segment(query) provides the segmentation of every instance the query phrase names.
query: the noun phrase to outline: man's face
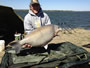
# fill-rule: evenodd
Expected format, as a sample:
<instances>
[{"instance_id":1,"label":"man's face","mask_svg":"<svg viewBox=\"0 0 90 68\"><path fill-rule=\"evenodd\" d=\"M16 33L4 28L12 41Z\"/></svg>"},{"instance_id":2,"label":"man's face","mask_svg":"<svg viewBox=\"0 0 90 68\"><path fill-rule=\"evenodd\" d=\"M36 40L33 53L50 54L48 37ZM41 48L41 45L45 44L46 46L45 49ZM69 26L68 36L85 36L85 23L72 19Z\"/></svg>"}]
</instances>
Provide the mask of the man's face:
<instances>
[{"instance_id":1,"label":"man's face","mask_svg":"<svg viewBox=\"0 0 90 68\"><path fill-rule=\"evenodd\" d=\"M31 9L33 13L37 14L38 13L40 9L40 5L38 4L33 4L30 6L30 10Z\"/></svg>"}]
</instances>

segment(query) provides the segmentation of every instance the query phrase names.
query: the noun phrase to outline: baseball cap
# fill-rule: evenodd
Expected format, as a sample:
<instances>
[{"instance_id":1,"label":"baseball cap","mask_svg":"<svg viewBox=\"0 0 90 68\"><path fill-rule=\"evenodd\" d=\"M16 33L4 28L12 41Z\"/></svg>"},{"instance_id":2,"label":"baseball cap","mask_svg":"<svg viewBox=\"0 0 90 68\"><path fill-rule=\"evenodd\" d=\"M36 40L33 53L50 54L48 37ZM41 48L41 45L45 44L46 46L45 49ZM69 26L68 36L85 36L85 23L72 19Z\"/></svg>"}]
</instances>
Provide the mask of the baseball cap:
<instances>
[{"instance_id":1,"label":"baseball cap","mask_svg":"<svg viewBox=\"0 0 90 68\"><path fill-rule=\"evenodd\" d=\"M31 0L31 3L29 4L34 4L37 3L35 4L40 4L38 0Z\"/></svg>"}]
</instances>

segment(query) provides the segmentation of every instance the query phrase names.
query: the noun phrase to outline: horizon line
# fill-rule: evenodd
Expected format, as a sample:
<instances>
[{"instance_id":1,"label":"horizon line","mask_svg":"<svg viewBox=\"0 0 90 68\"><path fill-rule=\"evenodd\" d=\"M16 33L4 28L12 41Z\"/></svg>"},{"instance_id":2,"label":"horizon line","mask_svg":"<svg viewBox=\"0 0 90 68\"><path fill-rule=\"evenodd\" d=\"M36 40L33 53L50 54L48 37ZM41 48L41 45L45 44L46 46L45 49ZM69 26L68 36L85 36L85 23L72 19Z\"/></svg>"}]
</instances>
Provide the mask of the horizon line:
<instances>
[{"instance_id":1,"label":"horizon line","mask_svg":"<svg viewBox=\"0 0 90 68\"><path fill-rule=\"evenodd\" d=\"M90 10L56 10L58 9L54 10L50 10L52 9L48 10L47 9L42 11L75 11L86 12L90 12ZM30 10L28 9L13 9L16 10Z\"/></svg>"}]
</instances>

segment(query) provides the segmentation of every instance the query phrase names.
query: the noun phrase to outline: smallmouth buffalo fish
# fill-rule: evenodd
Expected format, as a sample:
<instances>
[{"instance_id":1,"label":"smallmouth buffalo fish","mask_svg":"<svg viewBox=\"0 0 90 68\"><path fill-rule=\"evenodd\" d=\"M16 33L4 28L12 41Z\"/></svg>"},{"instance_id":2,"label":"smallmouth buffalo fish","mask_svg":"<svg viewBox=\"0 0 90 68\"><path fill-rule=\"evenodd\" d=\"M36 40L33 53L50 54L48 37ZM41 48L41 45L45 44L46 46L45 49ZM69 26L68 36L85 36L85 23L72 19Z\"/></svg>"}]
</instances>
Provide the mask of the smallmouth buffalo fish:
<instances>
[{"instance_id":1,"label":"smallmouth buffalo fish","mask_svg":"<svg viewBox=\"0 0 90 68\"><path fill-rule=\"evenodd\" d=\"M49 25L43 26L36 29L32 32L31 33L26 35L25 38L19 41L14 42L9 45L14 46L15 46L15 48L16 54L20 53L20 51L22 47L24 44L29 44L33 46L31 47L40 47L38 46L43 47L49 43L57 34L61 29L60 27L59 29L59 26L51 24ZM47 48L46 47L46 49L47 49Z\"/></svg>"}]
</instances>

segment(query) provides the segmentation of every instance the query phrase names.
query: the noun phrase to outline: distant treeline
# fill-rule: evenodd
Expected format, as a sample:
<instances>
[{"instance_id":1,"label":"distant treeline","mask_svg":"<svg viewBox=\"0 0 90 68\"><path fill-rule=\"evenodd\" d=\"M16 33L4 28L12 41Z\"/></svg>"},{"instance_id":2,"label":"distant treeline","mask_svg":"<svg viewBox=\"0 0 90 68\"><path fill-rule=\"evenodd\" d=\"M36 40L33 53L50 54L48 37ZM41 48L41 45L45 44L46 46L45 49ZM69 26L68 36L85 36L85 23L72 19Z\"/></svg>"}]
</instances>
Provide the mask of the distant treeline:
<instances>
[{"instance_id":1,"label":"distant treeline","mask_svg":"<svg viewBox=\"0 0 90 68\"><path fill-rule=\"evenodd\" d=\"M42 10L45 11L56 12L90 12L90 11L80 11L68 10ZM22 11L28 11L28 9L15 9L13 10Z\"/></svg>"}]
</instances>

